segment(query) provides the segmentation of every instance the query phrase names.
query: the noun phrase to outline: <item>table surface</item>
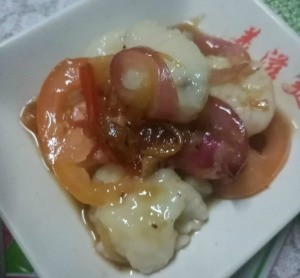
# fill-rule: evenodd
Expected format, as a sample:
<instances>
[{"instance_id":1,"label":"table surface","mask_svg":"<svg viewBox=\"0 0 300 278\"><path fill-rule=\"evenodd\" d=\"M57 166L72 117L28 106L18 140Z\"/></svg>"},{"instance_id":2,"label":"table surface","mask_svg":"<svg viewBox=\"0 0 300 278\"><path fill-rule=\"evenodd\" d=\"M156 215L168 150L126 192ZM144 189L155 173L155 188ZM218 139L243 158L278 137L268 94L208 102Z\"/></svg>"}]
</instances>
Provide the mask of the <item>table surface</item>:
<instances>
[{"instance_id":1,"label":"table surface","mask_svg":"<svg viewBox=\"0 0 300 278\"><path fill-rule=\"evenodd\" d=\"M273 239L243 267L234 275L235 278L240 277L270 277L274 278L279 277L300 277L300 215L299 215ZM0 11L0 43L5 40L19 33L44 20L55 13L79 1L80 0L46 0L42 1L36 0L1 0ZM5 236L4 240L5 254L5 263L7 274L12 278L15 274L19 277L35 277L34 272L29 263L23 255L17 244L11 237L9 233L4 226L4 232ZM265 2L276 12L300 35L300 0L265 0ZM3 247L0 240L0 277L2 277L3 265L3 257L1 254ZM0 237L3 229L0 221Z\"/></svg>"}]
</instances>

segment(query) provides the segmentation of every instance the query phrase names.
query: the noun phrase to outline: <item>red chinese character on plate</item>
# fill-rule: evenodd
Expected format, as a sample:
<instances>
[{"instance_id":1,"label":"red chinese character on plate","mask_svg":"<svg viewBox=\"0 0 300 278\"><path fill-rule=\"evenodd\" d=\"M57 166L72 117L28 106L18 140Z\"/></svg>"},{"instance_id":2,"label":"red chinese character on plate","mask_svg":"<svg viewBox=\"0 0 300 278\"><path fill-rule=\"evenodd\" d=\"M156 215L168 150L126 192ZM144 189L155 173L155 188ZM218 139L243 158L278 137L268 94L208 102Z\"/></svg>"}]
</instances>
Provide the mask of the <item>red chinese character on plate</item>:
<instances>
[{"instance_id":1,"label":"red chinese character on plate","mask_svg":"<svg viewBox=\"0 0 300 278\"><path fill-rule=\"evenodd\" d=\"M258 36L260 34L261 30L257 28L251 26L251 27L246 30L245 31L242 36L232 41L239 45L243 47L244 49L248 50L249 46L250 47L252 40Z\"/></svg>"},{"instance_id":2,"label":"red chinese character on plate","mask_svg":"<svg viewBox=\"0 0 300 278\"><path fill-rule=\"evenodd\" d=\"M266 71L272 80L274 80L278 77L277 76L282 69L283 68L288 66L288 56L282 53L280 53L277 49L273 49L275 50L269 51L262 57L261 61Z\"/></svg>"},{"instance_id":3,"label":"red chinese character on plate","mask_svg":"<svg viewBox=\"0 0 300 278\"><path fill-rule=\"evenodd\" d=\"M300 77L298 74L297 79L293 84L282 83L282 90L283 88L284 92L293 96L294 96L295 99L297 103L298 108L300 109Z\"/></svg>"}]
</instances>

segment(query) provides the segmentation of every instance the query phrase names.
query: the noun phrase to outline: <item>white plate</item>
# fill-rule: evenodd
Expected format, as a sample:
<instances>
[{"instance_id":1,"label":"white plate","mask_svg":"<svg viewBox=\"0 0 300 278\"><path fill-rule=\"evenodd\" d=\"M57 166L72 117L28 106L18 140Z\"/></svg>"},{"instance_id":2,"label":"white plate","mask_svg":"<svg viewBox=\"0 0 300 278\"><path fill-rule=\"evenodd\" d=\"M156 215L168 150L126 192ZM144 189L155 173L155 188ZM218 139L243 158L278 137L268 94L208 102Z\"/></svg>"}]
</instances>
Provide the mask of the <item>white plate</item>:
<instances>
[{"instance_id":1,"label":"white plate","mask_svg":"<svg viewBox=\"0 0 300 278\"><path fill-rule=\"evenodd\" d=\"M153 19L165 24L173 24L201 14L205 15L202 26L207 32L227 38L238 38L251 26L261 29L260 35L253 40L249 50L254 58L259 59L268 51L275 49L289 56L288 66L281 70L275 83L278 103L288 114L296 125L300 125L300 111L293 96L282 92L281 82L293 83L300 72L300 41L298 37L259 2L234 0L192 0L188 1L176 0L112 0L102 0L83 3L51 19L44 24L1 45L0 52L0 116L1 122L0 151L0 208L1 216L8 225L37 272L42 278L90 277L128 277L129 271L119 271L96 254L93 248L93 243L79 216L52 177L45 169L31 138L22 129L18 117L23 105L33 96L37 94L45 77L55 64L66 57L79 57L92 41L108 30L127 25L146 19ZM300 211L300 170L300 136L297 130L294 135L290 158L284 169L276 179L271 188L252 198L238 201L222 201L211 209L209 221L198 234L193 237L190 245L178 254L174 260L163 270L152 275L152 277L176 277L181 274L190 277L227 277L246 261ZM132 272L130 277L143 277L139 273Z\"/></svg>"}]
</instances>

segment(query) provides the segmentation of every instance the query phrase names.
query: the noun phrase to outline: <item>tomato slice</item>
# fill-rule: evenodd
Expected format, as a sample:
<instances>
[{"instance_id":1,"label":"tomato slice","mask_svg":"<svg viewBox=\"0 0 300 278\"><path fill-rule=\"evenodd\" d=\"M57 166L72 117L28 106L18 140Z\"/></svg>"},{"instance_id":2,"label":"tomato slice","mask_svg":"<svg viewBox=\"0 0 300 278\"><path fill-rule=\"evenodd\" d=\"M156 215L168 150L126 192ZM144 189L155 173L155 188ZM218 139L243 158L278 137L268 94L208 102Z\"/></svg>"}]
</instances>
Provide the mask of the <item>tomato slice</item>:
<instances>
[{"instance_id":1,"label":"tomato slice","mask_svg":"<svg viewBox=\"0 0 300 278\"><path fill-rule=\"evenodd\" d=\"M57 157L62 154L62 149L64 144L64 140L70 129L66 127L67 123L65 120L67 111L70 111L70 100L73 94L77 96L80 86L80 82L78 72L78 68L87 61L84 57L83 59L65 60L57 65L49 75L43 85L37 100L37 116L38 136L41 143L41 147L43 152L47 158L49 164L53 164Z\"/></svg>"},{"instance_id":2,"label":"tomato slice","mask_svg":"<svg viewBox=\"0 0 300 278\"><path fill-rule=\"evenodd\" d=\"M70 192L72 196L82 203L96 206L105 204L110 201L119 199L122 194L130 192L135 184L132 178L129 177L117 183L108 183L94 182L89 175L88 170L94 160L89 157L93 157L92 150L101 151L96 144L94 136L99 124L100 107L98 94L99 88L106 90L109 88L109 68L111 56L96 58L84 58L68 60L64 60L54 68L46 79L41 89L37 102L37 115L38 137L41 144L41 149L48 161L50 168L53 172L63 188ZM72 119L70 115L72 110L77 104L81 104L84 100L86 103L88 118L83 120L88 123L79 127L72 123Z\"/></svg>"},{"instance_id":3,"label":"tomato slice","mask_svg":"<svg viewBox=\"0 0 300 278\"><path fill-rule=\"evenodd\" d=\"M69 163L57 161L53 166L53 170L61 186L65 189L74 197L79 201L84 204L88 204L94 206L98 206L113 202L120 199L124 194L127 194L133 190L138 182L134 178L130 177L125 177L116 183L112 183L96 182L91 179L87 171L82 167L73 163Z\"/></svg>"}]
</instances>

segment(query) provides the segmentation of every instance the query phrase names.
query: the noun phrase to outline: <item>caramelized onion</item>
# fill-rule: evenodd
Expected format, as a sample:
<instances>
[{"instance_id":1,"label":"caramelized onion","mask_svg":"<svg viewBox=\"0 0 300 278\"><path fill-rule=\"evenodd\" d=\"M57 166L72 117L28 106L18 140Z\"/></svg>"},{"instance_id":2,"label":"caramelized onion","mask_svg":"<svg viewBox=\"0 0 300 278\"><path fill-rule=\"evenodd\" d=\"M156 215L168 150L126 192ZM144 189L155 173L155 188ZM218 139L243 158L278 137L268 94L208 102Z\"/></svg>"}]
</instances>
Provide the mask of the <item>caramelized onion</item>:
<instances>
[{"instance_id":1,"label":"caramelized onion","mask_svg":"<svg viewBox=\"0 0 300 278\"><path fill-rule=\"evenodd\" d=\"M158 126L146 129L144 128L141 132L143 142L148 141L146 145L149 145L143 148L141 152L143 155L162 158L166 158L174 155L180 151L183 145L183 137L179 129L173 125L169 123L163 123Z\"/></svg>"}]
</instances>

